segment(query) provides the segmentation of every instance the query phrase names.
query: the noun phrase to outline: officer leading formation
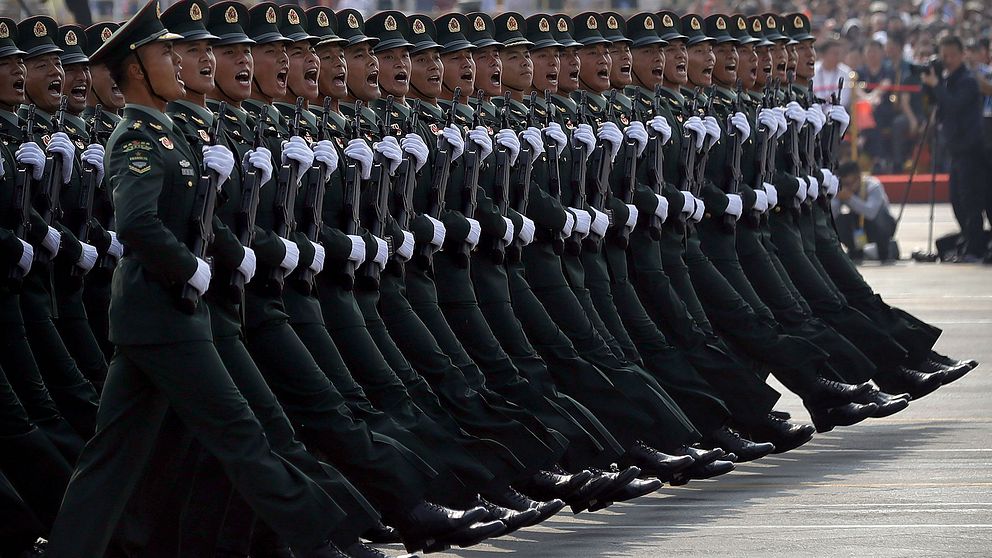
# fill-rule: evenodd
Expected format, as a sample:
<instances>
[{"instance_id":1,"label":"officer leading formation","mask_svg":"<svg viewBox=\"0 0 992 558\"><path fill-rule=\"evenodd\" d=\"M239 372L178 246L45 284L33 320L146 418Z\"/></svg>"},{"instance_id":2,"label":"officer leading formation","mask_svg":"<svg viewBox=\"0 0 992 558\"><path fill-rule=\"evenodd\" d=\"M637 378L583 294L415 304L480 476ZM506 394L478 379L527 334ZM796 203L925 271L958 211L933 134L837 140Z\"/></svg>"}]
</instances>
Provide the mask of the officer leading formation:
<instances>
[{"instance_id":1,"label":"officer leading formation","mask_svg":"<svg viewBox=\"0 0 992 558\"><path fill-rule=\"evenodd\" d=\"M840 148L850 117L836 99L817 99L810 92L816 53L808 19L804 15L584 14L448 14L438 18L387 11L366 18L356 10L181 0L163 13L153 0L126 22L60 26L48 16L0 20L0 115L3 247L0 490L5 519L1 555L69 558L115 556L383 557L387 542L425 553L472 545L538 524L562 511L589 513L663 489L730 473L738 463L796 449L818 433L893 414L978 366L933 351L941 330L883 301L844 254L830 214ZM802 399L813 425L774 408L780 394L766 383L769 373Z\"/></svg>"}]
</instances>

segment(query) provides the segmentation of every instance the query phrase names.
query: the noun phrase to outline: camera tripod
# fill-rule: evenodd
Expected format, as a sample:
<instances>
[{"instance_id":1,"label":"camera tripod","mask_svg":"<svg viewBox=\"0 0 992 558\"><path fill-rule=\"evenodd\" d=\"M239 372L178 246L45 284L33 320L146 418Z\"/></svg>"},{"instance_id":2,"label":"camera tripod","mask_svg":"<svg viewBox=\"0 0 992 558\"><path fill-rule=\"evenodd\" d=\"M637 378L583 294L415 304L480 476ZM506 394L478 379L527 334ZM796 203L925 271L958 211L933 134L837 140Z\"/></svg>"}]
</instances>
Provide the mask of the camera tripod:
<instances>
[{"instance_id":1,"label":"camera tripod","mask_svg":"<svg viewBox=\"0 0 992 558\"><path fill-rule=\"evenodd\" d=\"M914 261L932 263L938 261L938 256L933 249L933 241L935 206L937 161L936 163L937 151L936 106L933 106L928 116L921 136L921 140L917 146L907 185L896 220L896 231L901 221L917 171L923 148L929 141L930 147L930 189L928 239L926 251L916 249L911 256Z\"/></svg>"}]
</instances>

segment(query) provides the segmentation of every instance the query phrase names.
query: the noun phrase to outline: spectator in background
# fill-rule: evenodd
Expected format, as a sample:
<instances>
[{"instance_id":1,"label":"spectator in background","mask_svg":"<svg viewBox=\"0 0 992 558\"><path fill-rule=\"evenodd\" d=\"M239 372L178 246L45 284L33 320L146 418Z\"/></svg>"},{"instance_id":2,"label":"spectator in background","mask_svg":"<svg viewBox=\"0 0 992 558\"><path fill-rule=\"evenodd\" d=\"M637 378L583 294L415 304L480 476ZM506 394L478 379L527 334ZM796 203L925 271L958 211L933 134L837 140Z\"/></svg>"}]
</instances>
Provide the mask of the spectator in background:
<instances>
[{"instance_id":1,"label":"spectator in background","mask_svg":"<svg viewBox=\"0 0 992 558\"><path fill-rule=\"evenodd\" d=\"M887 64L893 83L893 91L890 97L896 111L891 124L891 143L889 157L891 161L890 172L899 173L906 171L915 140L920 130L920 122L925 119L921 82L918 73L914 72L911 64L905 57L905 43L904 34L901 30L889 32L884 48Z\"/></svg>"},{"instance_id":2,"label":"spectator in background","mask_svg":"<svg viewBox=\"0 0 992 558\"><path fill-rule=\"evenodd\" d=\"M992 189L989 185L992 181L992 56L990 56L990 42L988 38L983 38L973 42L969 48L970 67L975 76L980 92L984 96L982 126L988 174L984 205L986 218L992 223Z\"/></svg>"},{"instance_id":3,"label":"spectator in background","mask_svg":"<svg viewBox=\"0 0 992 558\"><path fill-rule=\"evenodd\" d=\"M842 77L846 80L844 90L840 92L840 101L843 106L850 107L850 94L852 85L851 68L841 62L841 44L835 40L829 40L818 49L819 59L815 64L815 72L813 80L814 96L827 100L832 94L837 93L838 79Z\"/></svg>"},{"instance_id":4,"label":"spectator in background","mask_svg":"<svg viewBox=\"0 0 992 558\"><path fill-rule=\"evenodd\" d=\"M865 258L865 235L868 243L874 243L877 248L877 257L884 264L898 259L898 251L893 249L891 242L895 232L896 226L883 185L876 177L869 175L862 176L858 163L854 161L847 161L838 168L837 173L840 183L838 192L831 202L838 235L853 260L860 261Z\"/></svg>"},{"instance_id":5,"label":"spectator in background","mask_svg":"<svg viewBox=\"0 0 992 558\"><path fill-rule=\"evenodd\" d=\"M872 114L875 126L864 131L864 149L873 160L873 173L891 173L894 165L894 156L892 150L894 135L893 125L899 110L895 102L897 98L891 89L895 79L890 66L886 64L883 43L872 39L864 48L864 65L858 69L859 80L863 85L863 90L872 106Z\"/></svg>"}]
</instances>

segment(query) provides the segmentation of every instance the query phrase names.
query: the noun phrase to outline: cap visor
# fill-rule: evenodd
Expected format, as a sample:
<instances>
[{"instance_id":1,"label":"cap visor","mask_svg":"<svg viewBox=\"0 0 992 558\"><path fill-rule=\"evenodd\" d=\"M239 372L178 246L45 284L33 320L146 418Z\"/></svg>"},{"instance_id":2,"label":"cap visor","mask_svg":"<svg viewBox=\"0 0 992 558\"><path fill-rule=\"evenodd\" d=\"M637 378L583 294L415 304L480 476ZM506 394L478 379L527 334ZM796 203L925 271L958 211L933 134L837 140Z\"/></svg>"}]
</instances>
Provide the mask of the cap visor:
<instances>
[{"instance_id":1,"label":"cap visor","mask_svg":"<svg viewBox=\"0 0 992 558\"><path fill-rule=\"evenodd\" d=\"M563 48L573 48L578 47L583 45L570 37L563 39L556 39Z\"/></svg>"},{"instance_id":2,"label":"cap visor","mask_svg":"<svg viewBox=\"0 0 992 558\"><path fill-rule=\"evenodd\" d=\"M660 36L661 39L670 43L671 42L681 40L686 41L688 37L679 33L674 31L671 31L661 35Z\"/></svg>"},{"instance_id":3,"label":"cap visor","mask_svg":"<svg viewBox=\"0 0 992 558\"><path fill-rule=\"evenodd\" d=\"M441 50L442 54L445 54L467 49L472 49L476 48L472 43L466 40L455 40L457 41L443 45Z\"/></svg>"},{"instance_id":4,"label":"cap visor","mask_svg":"<svg viewBox=\"0 0 992 558\"><path fill-rule=\"evenodd\" d=\"M501 46L501 43L489 37L485 37L473 42L473 45L477 48L486 48L492 46Z\"/></svg>"},{"instance_id":5,"label":"cap visor","mask_svg":"<svg viewBox=\"0 0 992 558\"><path fill-rule=\"evenodd\" d=\"M396 48L409 48L414 46L413 44L401 38L394 38L385 40L378 43L373 50L376 53Z\"/></svg>"},{"instance_id":6,"label":"cap visor","mask_svg":"<svg viewBox=\"0 0 992 558\"><path fill-rule=\"evenodd\" d=\"M612 43L633 43L633 41L625 36L621 35L611 35L604 38Z\"/></svg>"},{"instance_id":7,"label":"cap visor","mask_svg":"<svg viewBox=\"0 0 992 558\"><path fill-rule=\"evenodd\" d=\"M795 40L801 42L811 40L815 40L815 36L809 33L803 33L793 37L791 37Z\"/></svg>"},{"instance_id":8,"label":"cap visor","mask_svg":"<svg viewBox=\"0 0 992 558\"><path fill-rule=\"evenodd\" d=\"M369 37L362 34L358 34L353 36L348 39L347 45L348 47L360 44L366 42L371 42L373 46L379 42L378 38Z\"/></svg>"},{"instance_id":9,"label":"cap visor","mask_svg":"<svg viewBox=\"0 0 992 558\"><path fill-rule=\"evenodd\" d=\"M790 39L786 36L777 31L773 31L771 32L767 32L765 36L766 39L773 42L776 42Z\"/></svg>"},{"instance_id":10,"label":"cap visor","mask_svg":"<svg viewBox=\"0 0 992 558\"><path fill-rule=\"evenodd\" d=\"M561 47L562 45L558 42L552 39L541 39L534 43L529 48L529 50L537 50L545 48L554 47Z\"/></svg>"},{"instance_id":11,"label":"cap visor","mask_svg":"<svg viewBox=\"0 0 992 558\"><path fill-rule=\"evenodd\" d=\"M221 38L201 29L185 32L179 34L182 38L176 40L183 41L195 41L202 40L215 41Z\"/></svg>"},{"instance_id":12,"label":"cap visor","mask_svg":"<svg viewBox=\"0 0 992 558\"><path fill-rule=\"evenodd\" d=\"M609 44L610 41L600 36L592 36L584 38L578 40L581 46L590 46L600 44Z\"/></svg>"},{"instance_id":13,"label":"cap visor","mask_svg":"<svg viewBox=\"0 0 992 558\"><path fill-rule=\"evenodd\" d=\"M63 66L65 66L74 64L89 63L89 58L83 54L79 53L72 53L60 56L60 60Z\"/></svg>"},{"instance_id":14,"label":"cap visor","mask_svg":"<svg viewBox=\"0 0 992 558\"><path fill-rule=\"evenodd\" d=\"M347 44L347 40L341 37L334 35L330 35L322 38L320 40L315 46L332 45L343 45Z\"/></svg>"},{"instance_id":15,"label":"cap visor","mask_svg":"<svg viewBox=\"0 0 992 558\"><path fill-rule=\"evenodd\" d=\"M164 32L164 33L154 38L153 40L158 41L180 41L185 39L185 37L181 35L167 31Z\"/></svg>"},{"instance_id":16,"label":"cap visor","mask_svg":"<svg viewBox=\"0 0 992 558\"><path fill-rule=\"evenodd\" d=\"M415 43L411 49L411 53L416 53L421 52L425 50L436 49L441 49L441 45L438 44L432 40L427 40Z\"/></svg>"},{"instance_id":17,"label":"cap visor","mask_svg":"<svg viewBox=\"0 0 992 558\"><path fill-rule=\"evenodd\" d=\"M271 32L265 33L253 38L256 44L267 44L277 42L292 42L290 39L277 32Z\"/></svg>"},{"instance_id":18,"label":"cap visor","mask_svg":"<svg viewBox=\"0 0 992 558\"><path fill-rule=\"evenodd\" d=\"M236 44L255 44L255 42L243 33L232 33L230 34L222 34L214 44L216 46L220 46Z\"/></svg>"},{"instance_id":19,"label":"cap visor","mask_svg":"<svg viewBox=\"0 0 992 558\"><path fill-rule=\"evenodd\" d=\"M312 42L316 42L320 41L320 37L314 36L309 34L305 32L297 32L286 35L288 38L294 42L307 41Z\"/></svg>"},{"instance_id":20,"label":"cap visor","mask_svg":"<svg viewBox=\"0 0 992 558\"><path fill-rule=\"evenodd\" d=\"M533 43L522 37L513 37L502 43L504 47L523 46L530 47Z\"/></svg>"},{"instance_id":21,"label":"cap visor","mask_svg":"<svg viewBox=\"0 0 992 558\"><path fill-rule=\"evenodd\" d=\"M706 36L695 36L690 38L687 42L687 46L694 46L705 42L716 41L714 38Z\"/></svg>"},{"instance_id":22,"label":"cap visor","mask_svg":"<svg viewBox=\"0 0 992 558\"><path fill-rule=\"evenodd\" d=\"M54 53L62 54L62 50L54 44L43 44L30 49L25 53L24 57L29 58Z\"/></svg>"},{"instance_id":23,"label":"cap visor","mask_svg":"<svg viewBox=\"0 0 992 558\"><path fill-rule=\"evenodd\" d=\"M632 41L632 46L636 48L641 47L658 44L665 45L669 43L657 36L646 36L644 37L640 37Z\"/></svg>"},{"instance_id":24,"label":"cap visor","mask_svg":"<svg viewBox=\"0 0 992 558\"><path fill-rule=\"evenodd\" d=\"M0 48L0 58L11 56L22 56L26 54L25 52L21 50L14 46L9 46L7 47Z\"/></svg>"}]
</instances>

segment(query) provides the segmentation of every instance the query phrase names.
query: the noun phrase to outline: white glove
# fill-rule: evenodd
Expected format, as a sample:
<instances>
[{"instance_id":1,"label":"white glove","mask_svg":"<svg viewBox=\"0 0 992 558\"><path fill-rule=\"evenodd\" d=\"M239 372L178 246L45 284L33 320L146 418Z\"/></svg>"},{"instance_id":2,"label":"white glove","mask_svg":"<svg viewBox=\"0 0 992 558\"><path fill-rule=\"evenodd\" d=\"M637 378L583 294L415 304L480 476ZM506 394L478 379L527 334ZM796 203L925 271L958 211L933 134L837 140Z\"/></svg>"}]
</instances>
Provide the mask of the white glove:
<instances>
[{"instance_id":1,"label":"white glove","mask_svg":"<svg viewBox=\"0 0 992 558\"><path fill-rule=\"evenodd\" d=\"M469 223L469 232L465 240L473 249L477 246L481 236L481 224L475 219L466 217L466 219Z\"/></svg>"},{"instance_id":2,"label":"white glove","mask_svg":"<svg viewBox=\"0 0 992 558\"><path fill-rule=\"evenodd\" d=\"M289 141L283 141L282 146L281 160L284 165L289 161L293 161L296 166L297 174L297 187L308 169L312 166L314 158L314 153L303 138L299 136L292 136Z\"/></svg>"},{"instance_id":3,"label":"white glove","mask_svg":"<svg viewBox=\"0 0 992 558\"><path fill-rule=\"evenodd\" d=\"M414 158L415 164L414 171L419 172L428 159L429 149L422 137L418 134L410 132L400 141L400 145L404 153L408 153Z\"/></svg>"},{"instance_id":4,"label":"white glove","mask_svg":"<svg viewBox=\"0 0 992 558\"><path fill-rule=\"evenodd\" d=\"M709 140L708 146L711 148L720 138L722 134L722 131L714 116L706 116L703 121Z\"/></svg>"},{"instance_id":5,"label":"white glove","mask_svg":"<svg viewBox=\"0 0 992 558\"><path fill-rule=\"evenodd\" d=\"M702 220L705 212L705 204L703 200L698 198L694 198L695 206L694 210L690 218L693 222L698 223Z\"/></svg>"},{"instance_id":6,"label":"white glove","mask_svg":"<svg viewBox=\"0 0 992 558\"><path fill-rule=\"evenodd\" d=\"M65 132L58 132L53 134L48 144L47 149L48 153L54 153L62 155L62 174L63 184L68 183L71 178L74 162L75 146Z\"/></svg>"},{"instance_id":7,"label":"white glove","mask_svg":"<svg viewBox=\"0 0 992 558\"><path fill-rule=\"evenodd\" d=\"M768 131L767 133L769 137L778 137L778 133L779 121L773 109L763 108L758 113L757 119L758 123L764 126Z\"/></svg>"},{"instance_id":8,"label":"white glove","mask_svg":"<svg viewBox=\"0 0 992 558\"><path fill-rule=\"evenodd\" d=\"M30 244L18 238L18 239L22 246L22 254L17 264L20 269L25 276L29 273L33 263L34 255L34 249Z\"/></svg>"},{"instance_id":9,"label":"white glove","mask_svg":"<svg viewBox=\"0 0 992 558\"><path fill-rule=\"evenodd\" d=\"M727 194L728 205L724 213L732 215L737 219L741 217L743 210L743 202L741 196L737 194Z\"/></svg>"},{"instance_id":10,"label":"white glove","mask_svg":"<svg viewBox=\"0 0 992 558\"><path fill-rule=\"evenodd\" d=\"M680 191L684 199L682 208L681 213L685 214L690 215L694 212L695 208L695 198L690 192L686 191Z\"/></svg>"},{"instance_id":11,"label":"white glove","mask_svg":"<svg viewBox=\"0 0 992 558\"><path fill-rule=\"evenodd\" d=\"M237 268L237 271L244 277L244 281L246 284L250 282L256 273L256 264L257 266L256 256L254 250L249 247L244 247L244 256L241 262Z\"/></svg>"},{"instance_id":12,"label":"white glove","mask_svg":"<svg viewBox=\"0 0 992 558\"><path fill-rule=\"evenodd\" d=\"M15 158L17 162L31 168L32 178L36 181L41 179L43 175L46 157L44 153L36 142L27 142L22 144L17 150L15 154Z\"/></svg>"},{"instance_id":13,"label":"white glove","mask_svg":"<svg viewBox=\"0 0 992 558\"><path fill-rule=\"evenodd\" d=\"M285 254L280 266L284 270L284 274L287 275L293 271L298 266L300 253L298 246L293 242L285 238L279 237L283 244L285 249Z\"/></svg>"},{"instance_id":14,"label":"white glove","mask_svg":"<svg viewBox=\"0 0 992 558\"><path fill-rule=\"evenodd\" d=\"M249 150L245 155L244 167L249 165L261 173L259 184L260 186L268 183L272 176L273 172L273 162L272 155L269 149L261 146L257 148Z\"/></svg>"},{"instance_id":15,"label":"white glove","mask_svg":"<svg viewBox=\"0 0 992 558\"><path fill-rule=\"evenodd\" d=\"M452 149L452 154L451 161L454 161L458 159L464 151L464 140L460 129L454 124L452 124L442 129L440 134L450 145Z\"/></svg>"},{"instance_id":16,"label":"white glove","mask_svg":"<svg viewBox=\"0 0 992 558\"><path fill-rule=\"evenodd\" d=\"M792 101L785 106L785 116L790 120L794 121L800 126L805 124L807 115L806 111L797 101Z\"/></svg>"},{"instance_id":17,"label":"white glove","mask_svg":"<svg viewBox=\"0 0 992 558\"><path fill-rule=\"evenodd\" d=\"M543 141L543 136L541 130L535 127L528 127L520 133L521 139L529 144L532 150L534 157L536 157L545 152Z\"/></svg>"},{"instance_id":18,"label":"white glove","mask_svg":"<svg viewBox=\"0 0 992 558\"><path fill-rule=\"evenodd\" d=\"M404 230L402 231L403 237L403 241L396 251L396 254L399 260L404 262L408 261L413 257L414 243L414 238L412 233Z\"/></svg>"},{"instance_id":19,"label":"white glove","mask_svg":"<svg viewBox=\"0 0 992 558\"><path fill-rule=\"evenodd\" d=\"M819 135L825 121L825 117L819 104L812 104L808 110L807 108L807 115L806 120L811 124L814 135Z\"/></svg>"},{"instance_id":20,"label":"white glove","mask_svg":"<svg viewBox=\"0 0 992 558\"><path fill-rule=\"evenodd\" d=\"M631 204L626 204L628 211L628 217L626 222L624 226L628 231L633 230L636 226L639 213L635 205Z\"/></svg>"},{"instance_id":21,"label":"white glove","mask_svg":"<svg viewBox=\"0 0 992 558\"><path fill-rule=\"evenodd\" d=\"M655 194L657 200L657 204L654 213L663 223L667 219L669 208L669 204L668 200L663 195Z\"/></svg>"},{"instance_id":22,"label":"white glove","mask_svg":"<svg viewBox=\"0 0 992 558\"><path fill-rule=\"evenodd\" d=\"M776 107L772 109L775 116L778 121L778 128L776 132L776 137L780 137L785 134L788 130L788 123L785 115L786 111L785 107Z\"/></svg>"},{"instance_id":23,"label":"white glove","mask_svg":"<svg viewBox=\"0 0 992 558\"><path fill-rule=\"evenodd\" d=\"M729 121L732 126L737 128L741 135L741 141L744 142L750 137L751 131L750 123L744 113L740 112L737 112L729 117Z\"/></svg>"},{"instance_id":24,"label":"white glove","mask_svg":"<svg viewBox=\"0 0 992 558\"><path fill-rule=\"evenodd\" d=\"M80 241L81 249L82 249L81 254L75 265L81 269L85 273L89 272L95 264L98 257L98 253L95 247L85 242Z\"/></svg>"},{"instance_id":25,"label":"white glove","mask_svg":"<svg viewBox=\"0 0 992 558\"><path fill-rule=\"evenodd\" d=\"M550 137L554 141L555 149L555 156L560 157L562 152L564 149L567 141L567 137L559 123L553 122L543 129L544 134Z\"/></svg>"},{"instance_id":26,"label":"white glove","mask_svg":"<svg viewBox=\"0 0 992 558\"><path fill-rule=\"evenodd\" d=\"M624 136L625 138L634 140L637 144L637 157L641 156L647 145L648 137L646 129L643 123L635 120L630 123L624 130Z\"/></svg>"},{"instance_id":27,"label":"white glove","mask_svg":"<svg viewBox=\"0 0 992 558\"><path fill-rule=\"evenodd\" d=\"M362 139L357 138L349 141L343 152L347 158L354 160L358 163L361 173L361 178L366 180L370 178L373 155L373 151L366 141Z\"/></svg>"},{"instance_id":28,"label":"white glove","mask_svg":"<svg viewBox=\"0 0 992 558\"><path fill-rule=\"evenodd\" d=\"M479 146L480 150L480 159L484 160L493 152L493 142L486 127L479 126L467 132L467 139Z\"/></svg>"},{"instance_id":29,"label":"white glove","mask_svg":"<svg viewBox=\"0 0 992 558\"><path fill-rule=\"evenodd\" d=\"M364 263L366 255L366 245L365 241L361 236L353 235L347 235L347 236L351 242L351 249L348 258L349 261L354 262L356 268Z\"/></svg>"},{"instance_id":30,"label":"white glove","mask_svg":"<svg viewBox=\"0 0 992 558\"><path fill-rule=\"evenodd\" d=\"M515 228L512 221L506 217L502 217L505 223L505 231L504 235L502 239L504 243L508 245L512 242L515 235Z\"/></svg>"},{"instance_id":31,"label":"white glove","mask_svg":"<svg viewBox=\"0 0 992 558\"><path fill-rule=\"evenodd\" d=\"M217 187L219 192L225 183L229 178L234 169L234 158L232 153L226 146L220 145L202 146L203 159L203 163L205 167L216 172L218 176Z\"/></svg>"},{"instance_id":32,"label":"white glove","mask_svg":"<svg viewBox=\"0 0 992 558\"><path fill-rule=\"evenodd\" d=\"M55 257L59 253L61 242L61 235L59 231L51 227L48 227L45 238L42 243L43 247L48 251L51 257Z\"/></svg>"},{"instance_id":33,"label":"white glove","mask_svg":"<svg viewBox=\"0 0 992 558\"><path fill-rule=\"evenodd\" d=\"M528 245L533 242L536 230L536 226L533 220L525 216L522 216L522 224L519 232L518 233L518 237L524 246Z\"/></svg>"},{"instance_id":34,"label":"white glove","mask_svg":"<svg viewBox=\"0 0 992 558\"><path fill-rule=\"evenodd\" d=\"M592 211L594 215L590 227L591 231L600 237L606 236L605 235L609 226L609 218L607 214L592 207Z\"/></svg>"},{"instance_id":35,"label":"white glove","mask_svg":"<svg viewBox=\"0 0 992 558\"><path fill-rule=\"evenodd\" d=\"M813 176L809 176L807 179L807 188L808 198L815 201L818 197L819 193L819 183L817 179Z\"/></svg>"},{"instance_id":36,"label":"white glove","mask_svg":"<svg viewBox=\"0 0 992 558\"><path fill-rule=\"evenodd\" d=\"M520 149L520 142L515 132L509 129L500 129L495 136L495 142L508 150L510 157L509 163L512 167L516 162Z\"/></svg>"},{"instance_id":37,"label":"white glove","mask_svg":"<svg viewBox=\"0 0 992 558\"><path fill-rule=\"evenodd\" d=\"M377 264L381 270L385 267L388 257L388 246L385 240L377 236L373 236L374 241L376 242L377 248L376 254L373 260L373 263Z\"/></svg>"},{"instance_id":38,"label":"white glove","mask_svg":"<svg viewBox=\"0 0 992 558\"><path fill-rule=\"evenodd\" d=\"M756 212L763 213L767 211L769 207L769 201L768 196L766 192L761 190L755 190L756 199L753 208Z\"/></svg>"},{"instance_id":39,"label":"white glove","mask_svg":"<svg viewBox=\"0 0 992 558\"><path fill-rule=\"evenodd\" d=\"M832 105L828 110L828 117L832 120L840 124L840 134L843 135L846 131L850 122L850 116L845 108L841 105Z\"/></svg>"},{"instance_id":40,"label":"white glove","mask_svg":"<svg viewBox=\"0 0 992 558\"><path fill-rule=\"evenodd\" d=\"M565 210L565 222L562 228L561 232L564 237L570 237L574 229L575 222L575 218L573 213L569 210Z\"/></svg>"},{"instance_id":41,"label":"white glove","mask_svg":"<svg viewBox=\"0 0 992 558\"><path fill-rule=\"evenodd\" d=\"M111 241L107 251L108 255L119 261L123 254L123 247L115 231L108 231L111 238Z\"/></svg>"},{"instance_id":42,"label":"white glove","mask_svg":"<svg viewBox=\"0 0 992 558\"><path fill-rule=\"evenodd\" d=\"M195 289L201 297L207 292L212 274L209 264L204 260L196 256L197 267L192 276L186 282Z\"/></svg>"},{"instance_id":43,"label":"white glove","mask_svg":"<svg viewBox=\"0 0 992 558\"><path fill-rule=\"evenodd\" d=\"M770 183L764 182L763 184L764 190L767 196L769 209L774 208L778 203L778 199L777 190L775 186Z\"/></svg>"},{"instance_id":44,"label":"white glove","mask_svg":"<svg viewBox=\"0 0 992 558\"><path fill-rule=\"evenodd\" d=\"M829 197L833 197L837 193L839 186L839 179L829 169L824 168L820 169L824 176L824 183L823 185L826 189L826 195Z\"/></svg>"},{"instance_id":45,"label":"white glove","mask_svg":"<svg viewBox=\"0 0 992 558\"><path fill-rule=\"evenodd\" d=\"M316 242L310 241L314 249L314 257L309 267L309 268L315 275L321 273L324 267L326 255L326 251L322 245Z\"/></svg>"},{"instance_id":46,"label":"white glove","mask_svg":"<svg viewBox=\"0 0 992 558\"><path fill-rule=\"evenodd\" d=\"M795 177L799 184L795 198L801 203L805 201L808 195L808 183L804 179L800 177Z\"/></svg>"},{"instance_id":47,"label":"white glove","mask_svg":"<svg viewBox=\"0 0 992 558\"><path fill-rule=\"evenodd\" d=\"M609 143L609 147L611 155L611 160L615 159L623 140L623 135L619 128L615 123L607 121L600 126L597 136L600 140Z\"/></svg>"},{"instance_id":48,"label":"white glove","mask_svg":"<svg viewBox=\"0 0 992 558\"><path fill-rule=\"evenodd\" d=\"M326 182L337 169L339 164L339 157L336 149L330 140L322 140L317 142L313 145L314 159L318 162L323 164L326 170L322 179Z\"/></svg>"},{"instance_id":49,"label":"white glove","mask_svg":"<svg viewBox=\"0 0 992 558\"><path fill-rule=\"evenodd\" d=\"M656 116L648 121L648 126L662 136L662 145L665 145L670 140L672 133L672 128L666 119L661 116Z\"/></svg>"},{"instance_id":50,"label":"white glove","mask_svg":"<svg viewBox=\"0 0 992 558\"><path fill-rule=\"evenodd\" d=\"M392 175L402 161L403 153L398 141L394 136L386 136L383 140L374 143L372 147L374 151L382 156L388 164L387 168L390 175Z\"/></svg>"},{"instance_id":51,"label":"white glove","mask_svg":"<svg viewBox=\"0 0 992 558\"><path fill-rule=\"evenodd\" d=\"M86 164L92 166L95 170L97 178L97 183L102 182L105 174L104 164L105 148L96 142L87 146L81 155L81 161ZM0 177L3 176L2 168L0 168Z\"/></svg>"},{"instance_id":52,"label":"white glove","mask_svg":"<svg viewBox=\"0 0 992 558\"><path fill-rule=\"evenodd\" d=\"M571 140L573 148L577 148L581 146L585 146L585 151L586 159L591 154L595 147L596 143L596 139L591 126L587 124L580 124L572 131Z\"/></svg>"},{"instance_id":53,"label":"white glove","mask_svg":"<svg viewBox=\"0 0 992 558\"><path fill-rule=\"evenodd\" d=\"M574 213L575 218L574 231L580 234L584 237L589 234L591 222L591 216L587 210L571 207L567 208Z\"/></svg>"},{"instance_id":54,"label":"white glove","mask_svg":"<svg viewBox=\"0 0 992 558\"><path fill-rule=\"evenodd\" d=\"M683 125L684 128L690 130L693 134L695 138L696 148L697 150L701 149L708 133L702 120L697 116L692 116L687 119Z\"/></svg>"},{"instance_id":55,"label":"white glove","mask_svg":"<svg viewBox=\"0 0 992 558\"><path fill-rule=\"evenodd\" d=\"M430 244L439 250L443 246L446 236L446 227L442 222L428 215L423 215L429 220L433 227L433 235Z\"/></svg>"}]
</instances>

